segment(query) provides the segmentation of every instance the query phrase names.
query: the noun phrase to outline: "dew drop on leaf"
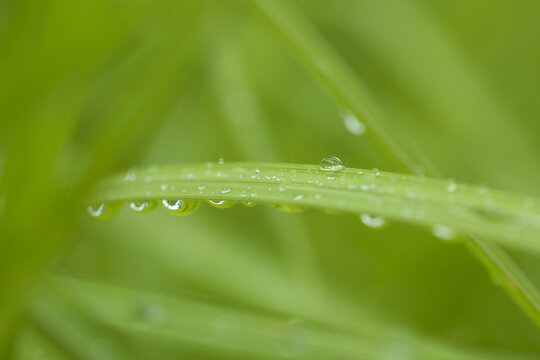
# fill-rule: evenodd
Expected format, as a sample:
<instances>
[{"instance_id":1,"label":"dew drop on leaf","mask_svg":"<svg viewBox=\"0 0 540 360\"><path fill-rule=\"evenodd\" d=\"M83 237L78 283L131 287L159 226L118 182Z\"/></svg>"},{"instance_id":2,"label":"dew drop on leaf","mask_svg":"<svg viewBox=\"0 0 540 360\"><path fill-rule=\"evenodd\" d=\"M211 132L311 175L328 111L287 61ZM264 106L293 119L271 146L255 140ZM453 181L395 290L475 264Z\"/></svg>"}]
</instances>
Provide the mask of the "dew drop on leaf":
<instances>
[{"instance_id":1,"label":"dew drop on leaf","mask_svg":"<svg viewBox=\"0 0 540 360\"><path fill-rule=\"evenodd\" d=\"M334 156L327 156L322 159L320 163L320 167L322 170L329 171L338 171L344 169L344 165L340 159Z\"/></svg>"},{"instance_id":2,"label":"dew drop on leaf","mask_svg":"<svg viewBox=\"0 0 540 360\"><path fill-rule=\"evenodd\" d=\"M212 206L221 209L225 209L230 207L234 205L236 203L232 201L222 200L209 200L208 203Z\"/></svg>"},{"instance_id":3,"label":"dew drop on leaf","mask_svg":"<svg viewBox=\"0 0 540 360\"><path fill-rule=\"evenodd\" d=\"M356 135L362 135L366 130L366 128L364 124L358 120L358 119L354 114L350 113L344 113L343 116L344 123L346 128L351 134Z\"/></svg>"},{"instance_id":4,"label":"dew drop on leaf","mask_svg":"<svg viewBox=\"0 0 540 360\"><path fill-rule=\"evenodd\" d=\"M148 212L152 210L156 207L157 203L153 201L139 200L129 201L129 208L134 211L140 213L144 213Z\"/></svg>"},{"instance_id":5,"label":"dew drop on leaf","mask_svg":"<svg viewBox=\"0 0 540 360\"><path fill-rule=\"evenodd\" d=\"M386 224L386 220L384 217L380 216L373 216L369 214L365 213L364 213L360 215L360 219L364 225L365 225L372 228L379 228Z\"/></svg>"},{"instance_id":6,"label":"dew drop on leaf","mask_svg":"<svg viewBox=\"0 0 540 360\"><path fill-rule=\"evenodd\" d=\"M183 201L181 200L162 200L162 204L169 210L174 211L181 209L183 205Z\"/></svg>"},{"instance_id":7,"label":"dew drop on leaf","mask_svg":"<svg viewBox=\"0 0 540 360\"><path fill-rule=\"evenodd\" d=\"M103 216L101 215L105 213L106 204L104 203L99 203L101 204L93 205L89 205L87 209L90 216L94 217L98 217Z\"/></svg>"},{"instance_id":8,"label":"dew drop on leaf","mask_svg":"<svg viewBox=\"0 0 540 360\"><path fill-rule=\"evenodd\" d=\"M226 194L231 192L232 190L230 186L225 186L221 191L222 194Z\"/></svg>"},{"instance_id":9,"label":"dew drop on leaf","mask_svg":"<svg viewBox=\"0 0 540 360\"><path fill-rule=\"evenodd\" d=\"M193 211L199 206L200 202L199 201L195 201L173 200L163 199L162 204L167 210L173 214L178 215L187 215Z\"/></svg>"},{"instance_id":10,"label":"dew drop on leaf","mask_svg":"<svg viewBox=\"0 0 540 360\"><path fill-rule=\"evenodd\" d=\"M249 201L243 201L242 204L247 207L253 207L257 204L255 202Z\"/></svg>"},{"instance_id":11,"label":"dew drop on leaf","mask_svg":"<svg viewBox=\"0 0 540 360\"><path fill-rule=\"evenodd\" d=\"M442 225L435 225L432 227L432 231L433 235L440 239L445 240L453 240L456 238L457 234L456 230L450 227Z\"/></svg>"},{"instance_id":12,"label":"dew drop on leaf","mask_svg":"<svg viewBox=\"0 0 540 360\"><path fill-rule=\"evenodd\" d=\"M102 203L89 205L87 208L87 211L90 216L97 219L104 220L109 219L115 215L118 211L122 203L118 203Z\"/></svg>"}]
</instances>

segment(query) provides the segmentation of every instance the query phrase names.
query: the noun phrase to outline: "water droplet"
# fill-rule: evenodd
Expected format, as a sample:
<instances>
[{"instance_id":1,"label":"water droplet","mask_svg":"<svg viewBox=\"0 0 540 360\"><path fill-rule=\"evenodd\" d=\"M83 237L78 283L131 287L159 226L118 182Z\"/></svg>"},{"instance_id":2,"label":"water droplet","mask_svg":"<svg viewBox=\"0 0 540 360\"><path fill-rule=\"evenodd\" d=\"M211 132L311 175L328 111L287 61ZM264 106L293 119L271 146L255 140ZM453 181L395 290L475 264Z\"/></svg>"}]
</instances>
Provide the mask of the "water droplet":
<instances>
[{"instance_id":1,"label":"water droplet","mask_svg":"<svg viewBox=\"0 0 540 360\"><path fill-rule=\"evenodd\" d=\"M222 194L226 194L231 192L232 190L230 186L225 186L221 191Z\"/></svg>"},{"instance_id":2,"label":"water droplet","mask_svg":"<svg viewBox=\"0 0 540 360\"><path fill-rule=\"evenodd\" d=\"M452 193L456 191L458 187L458 184L456 182L452 181L451 182L448 186L447 189L448 192Z\"/></svg>"},{"instance_id":3,"label":"water droplet","mask_svg":"<svg viewBox=\"0 0 540 360\"><path fill-rule=\"evenodd\" d=\"M101 204L93 205L89 205L87 209L90 216L95 217L100 217L105 212L106 204L104 203L99 203Z\"/></svg>"},{"instance_id":4,"label":"water droplet","mask_svg":"<svg viewBox=\"0 0 540 360\"><path fill-rule=\"evenodd\" d=\"M340 159L334 156L327 156L322 159L320 163L320 167L322 170L329 171L338 171L344 169L344 165Z\"/></svg>"},{"instance_id":5,"label":"water droplet","mask_svg":"<svg viewBox=\"0 0 540 360\"><path fill-rule=\"evenodd\" d=\"M201 184L198 186L198 190L203 191L205 188L206 190L207 185L205 184Z\"/></svg>"},{"instance_id":6,"label":"water droplet","mask_svg":"<svg viewBox=\"0 0 540 360\"><path fill-rule=\"evenodd\" d=\"M379 228L383 226L386 222L385 218L381 216L373 216L369 214L365 213L364 213L360 215L360 218L363 224L369 227L374 228Z\"/></svg>"},{"instance_id":7,"label":"water droplet","mask_svg":"<svg viewBox=\"0 0 540 360\"><path fill-rule=\"evenodd\" d=\"M214 207L221 209L225 209L230 207L234 205L236 203L232 201L222 200L208 200L208 203Z\"/></svg>"},{"instance_id":8,"label":"water droplet","mask_svg":"<svg viewBox=\"0 0 540 360\"><path fill-rule=\"evenodd\" d=\"M169 210L175 211L181 209L183 205L183 201L181 200L162 200L162 204Z\"/></svg>"},{"instance_id":9,"label":"water droplet","mask_svg":"<svg viewBox=\"0 0 540 360\"><path fill-rule=\"evenodd\" d=\"M253 207L257 204L255 202L247 201L243 201L242 204L247 207Z\"/></svg>"},{"instance_id":10,"label":"water droplet","mask_svg":"<svg viewBox=\"0 0 540 360\"><path fill-rule=\"evenodd\" d=\"M303 194L299 193L297 195L296 193L293 197L293 200L298 201L303 199L304 198Z\"/></svg>"},{"instance_id":11,"label":"water droplet","mask_svg":"<svg viewBox=\"0 0 540 360\"><path fill-rule=\"evenodd\" d=\"M361 135L365 133L366 129L365 125L361 122L358 119L354 114L348 112L343 114L343 118L345 126L350 133L354 135Z\"/></svg>"},{"instance_id":12,"label":"water droplet","mask_svg":"<svg viewBox=\"0 0 540 360\"><path fill-rule=\"evenodd\" d=\"M112 217L117 213L121 206L121 202L114 202L110 203L102 203L89 205L87 208L87 212L91 217L102 220L110 219Z\"/></svg>"},{"instance_id":13,"label":"water droplet","mask_svg":"<svg viewBox=\"0 0 540 360\"><path fill-rule=\"evenodd\" d=\"M133 201L130 201L129 204L130 209L137 212L141 213L145 213L150 211L154 209L157 205L157 203L153 201L137 200Z\"/></svg>"},{"instance_id":14,"label":"water droplet","mask_svg":"<svg viewBox=\"0 0 540 360\"><path fill-rule=\"evenodd\" d=\"M162 204L168 211L176 215L187 215L193 211L199 206L200 202L198 201L193 201L173 200L163 199Z\"/></svg>"},{"instance_id":15,"label":"water droplet","mask_svg":"<svg viewBox=\"0 0 540 360\"><path fill-rule=\"evenodd\" d=\"M256 179L263 179L263 177L261 173L260 169L256 168L258 169L255 169L255 175L251 177L253 178Z\"/></svg>"},{"instance_id":16,"label":"water droplet","mask_svg":"<svg viewBox=\"0 0 540 360\"><path fill-rule=\"evenodd\" d=\"M375 176L379 176L380 174L380 170L377 168L373 168L372 170Z\"/></svg>"},{"instance_id":17,"label":"water droplet","mask_svg":"<svg viewBox=\"0 0 540 360\"><path fill-rule=\"evenodd\" d=\"M218 164L223 165L225 162L223 157L220 157L218 160Z\"/></svg>"},{"instance_id":18,"label":"water droplet","mask_svg":"<svg viewBox=\"0 0 540 360\"><path fill-rule=\"evenodd\" d=\"M166 191L168 189L168 185L166 184L162 184L160 187L162 191Z\"/></svg>"},{"instance_id":19,"label":"water droplet","mask_svg":"<svg viewBox=\"0 0 540 360\"><path fill-rule=\"evenodd\" d=\"M441 225L435 225L432 227L432 231L433 235L441 239L446 240L453 240L457 237L457 232L452 228L447 226Z\"/></svg>"}]
</instances>

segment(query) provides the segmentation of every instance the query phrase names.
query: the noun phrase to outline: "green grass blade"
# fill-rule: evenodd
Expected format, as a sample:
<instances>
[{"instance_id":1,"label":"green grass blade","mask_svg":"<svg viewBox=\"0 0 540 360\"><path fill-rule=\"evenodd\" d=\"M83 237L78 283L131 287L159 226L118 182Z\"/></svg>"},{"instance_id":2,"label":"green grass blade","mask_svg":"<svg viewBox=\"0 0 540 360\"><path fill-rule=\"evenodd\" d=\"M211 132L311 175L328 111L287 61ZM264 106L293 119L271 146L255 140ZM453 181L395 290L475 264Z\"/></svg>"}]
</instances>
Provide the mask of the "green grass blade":
<instances>
[{"instance_id":1,"label":"green grass blade","mask_svg":"<svg viewBox=\"0 0 540 360\"><path fill-rule=\"evenodd\" d=\"M157 166L119 175L103 180L95 189L89 201L93 203L167 199L247 201L291 207L311 207L355 213L370 213L401 221L428 226L441 225L464 232L487 236L510 247L540 252L540 208L533 199L485 188L421 177L382 172L375 170L364 170L348 168L340 171L328 171L312 165L245 163L230 163L222 164L208 163L183 165Z\"/></svg>"},{"instance_id":2,"label":"green grass blade","mask_svg":"<svg viewBox=\"0 0 540 360\"><path fill-rule=\"evenodd\" d=\"M336 100L341 106L345 106L368 126L366 133L381 152L403 168L417 174L425 173L432 176L439 176L439 172L403 135L397 136L393 126L375 115L374 108L369 105L368 97L358 82L354 73L344 61L290 3L278 0L274 1L252 0L255 5L290 45L303 65L310 70L323 86ZM489 272L499 278L512 279L511 285L504 280L504 287L509 294L540 327L540 296L535 288L511 258L495 245L474 236L467 241L469 247Z\"/></svg>"}]
</instances>

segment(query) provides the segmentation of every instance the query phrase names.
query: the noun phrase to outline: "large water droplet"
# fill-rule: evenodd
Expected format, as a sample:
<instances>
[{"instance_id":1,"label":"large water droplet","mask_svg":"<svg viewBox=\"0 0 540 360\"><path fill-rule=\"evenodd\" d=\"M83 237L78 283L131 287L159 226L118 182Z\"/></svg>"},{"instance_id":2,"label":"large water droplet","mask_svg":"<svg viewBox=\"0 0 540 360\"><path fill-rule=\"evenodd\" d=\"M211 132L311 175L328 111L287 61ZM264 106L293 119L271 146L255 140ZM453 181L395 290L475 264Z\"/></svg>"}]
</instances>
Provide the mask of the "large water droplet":
<instances>
[{"instance_id":1,"label":"large water droplet","mask_svg":"<svg viewBox=\"0 0 540 360\"><path fill-rule=\"evenodd\" d=\"M121 206L121 202L113 202L109 203L102 203L89 205L87 208L87 212L91 217L102 220L110 219L112 217L117 213Z\"/></svg>"},{"instance_id":2,"label":"large water droplet","mask_svg":"<svg viewBox=\"0 0 540 360\"><path fill-rule=\"evenodd\" d=\"M169 210L174 211L181 209L183 205L183 201L181 200L164 200L166 199L162 200L162 204Z\"/></svg>"},{"instance_id":3,"label":"large water droplet","mask_svg":"<svg viewBox=\"0 0 540 360\"><path fill-rule=\"evenodd\" d=\"M229 208L235 204L236 203L232 201L222 200L208 200L208 203L214 207L221 209L224 209Z\"/></svg>"},{"instance_id":4,"label":"large water droplet","mask_svg":"<svg viewBox=\"0 0 540 360\"><path fill-rule=\"evenodd\" d=\"M443 240L453 240L456 238L457 234L456 230L450 227L442 225L435 225L432 227L432 231L433 235Z\"/></svg>"},{"instance_id":5,"label":"large water droplet","mask_svg":"<svg viewBox=\"0 0 540 360\"><path fill-rule=\"evenodd\" d=\"M162 204L167 210L173 214L178 215L182 215L180 216L186 215L192 212L199 206L200 202L199 201L195 201L173 200L163 199Z\"/></svg>"},{"instance_id":6,"label":"large water droplet","mask_svg":"<svg viewBox=\"0 0 540 360\"><path fill-rule=\"evenodd\" d=\"M343 118L345 126L350 133L354 135L361 135L365 133L366 129L365 125L361 122L358 119L354 114L350 113L345 113L344 115L343 113Z\"/></svg>"},{"instance_id":7,"label":"large water droplet","mask_svg":"<svg viewBox=\"0 0 540 360\"><path fill-rule=\"evenodd\" d=\"M141 213L145 213L150 211L154 209L157 205L157 202L153 201L139 200L129 201L129 206L131 210Z\"/></svg>"},{"instance_id":8,"label":"large water droplet","mask_svg":"<svg viewBox=\"0 0 540 360\"><path fill-rule=\"evenodd\" d=\"M386 220L384 217L380 216L373 216L369 214L365 213L364 213L360 215L360 218L363 224L369 227L374 228L379 228L386 224Z\"/></svg>"},{"instance_id":9,"label":"large water droplet","mask_svg":"<svg viewBox=\"0 0 540 360\"><path fill-rule=\"evenodd\" d=\"M334 156L327 156L322 159L320 163L320 167L322 170L329 171L338 171L344 169L344 165L340 159Z\"/></svg>"}]
</instances>

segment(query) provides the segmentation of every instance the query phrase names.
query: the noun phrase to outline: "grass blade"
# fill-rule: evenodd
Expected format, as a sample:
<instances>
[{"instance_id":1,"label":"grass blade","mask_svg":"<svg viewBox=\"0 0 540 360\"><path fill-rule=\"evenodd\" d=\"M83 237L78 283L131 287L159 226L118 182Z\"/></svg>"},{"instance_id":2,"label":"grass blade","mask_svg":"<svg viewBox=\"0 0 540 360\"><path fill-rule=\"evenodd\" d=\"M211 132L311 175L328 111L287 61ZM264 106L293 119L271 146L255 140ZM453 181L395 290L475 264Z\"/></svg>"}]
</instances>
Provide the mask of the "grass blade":
<instances>
[{"instance_id":1,"label":"grass blade","mask_svg":"<svg viewBox=\"0 0 540 360\"><path fill-rule=\"evenodd\" d=\"M461 231L489 237L509 247L540 252L540 207L532 204L531 199L517 195L463 184L421 177L382 172L378 170L364 170L348 168L340 171L328 171L312 165L245 163L232 163L220 164L209 163L201 164L158 166L138 170L106 179L97 185L90 199L91 203L155 200L161 199L246 201L291 207L311 207L355 213L367 213L380 215L396 220L428 226L442 225ZM503 264L507 260L499 256Z\"/></svg>"},{"instance_id":2,"label":"grass blade","mask_svg":"<svg viewBox=\"0 0 540 360\"><path fill-rule=\"evenodd\" d=\"M245 359L253 358L276 359L291 357L302 359L333 359L337 357L358 359L391 358L405 354L414 359L516 359L532 359L531 355L455 347L412 333L370 328L360 333L336 328L329 324L291 318L287 315L235 308L218 302L203 300L190 294L172 297L162 293L152 293L142 290L63 276L54 276L46 279L49 286L46 293L55 301L39 301L30 305L30 316L36 327L48 335L53 343L69 354L90 359L99 359L104 357L98 352L87 353L86 337L105 338L121 335L136 341L122 348L108 343L109 351L120 357L143 359L153 356L169 358L171 352L196 352L206 358L216 354L224 358ZM65 336L65 326L71 329L70 336Z\"/></svg>"}]
</instances>

